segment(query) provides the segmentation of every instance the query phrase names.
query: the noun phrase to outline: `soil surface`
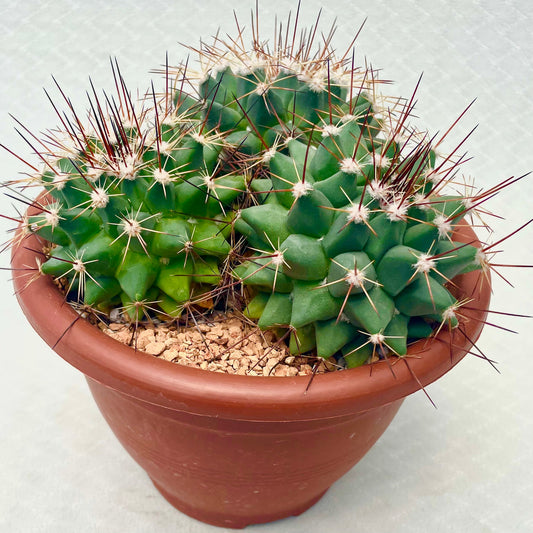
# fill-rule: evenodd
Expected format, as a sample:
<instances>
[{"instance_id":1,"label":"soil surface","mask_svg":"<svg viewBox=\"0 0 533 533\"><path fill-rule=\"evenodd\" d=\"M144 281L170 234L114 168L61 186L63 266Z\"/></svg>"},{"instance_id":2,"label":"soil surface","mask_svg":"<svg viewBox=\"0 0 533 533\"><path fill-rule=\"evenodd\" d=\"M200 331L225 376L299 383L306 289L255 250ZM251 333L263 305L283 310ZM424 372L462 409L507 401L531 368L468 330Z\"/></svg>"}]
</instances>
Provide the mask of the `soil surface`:
<instances>
[{"instance_id":1,"label":"soil surface","mask_svg":"<svg viewBox=\"0 0 533 533\"><path fill-rule=\"evenodd\" d=\"M333 371L339 368L334 359L327 361L321 358L291 355L288 348L283 341L276 340L272 332L265 332L233 315L228 316L221 314L212 317L207 321L187 326L143 324L134 328L130 325L121 323L99 324L100 329L111 337L138 350L175 363L202 369L233 374L257 376L294 376Z\"/></svg>"}]
</instances>

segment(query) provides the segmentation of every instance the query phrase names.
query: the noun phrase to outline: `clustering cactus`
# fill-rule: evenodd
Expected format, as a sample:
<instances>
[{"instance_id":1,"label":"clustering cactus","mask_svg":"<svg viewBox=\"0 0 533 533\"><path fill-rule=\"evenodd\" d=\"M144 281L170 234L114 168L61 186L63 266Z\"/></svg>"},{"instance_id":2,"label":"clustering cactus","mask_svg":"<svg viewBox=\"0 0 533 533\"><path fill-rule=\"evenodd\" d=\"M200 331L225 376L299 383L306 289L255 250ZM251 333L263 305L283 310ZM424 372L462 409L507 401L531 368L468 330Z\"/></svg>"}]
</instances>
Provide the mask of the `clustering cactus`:
<instances>
[{"instance_id":1,"label":"clustering cactus","mask_svg":"<svg viewBox=\"0 0 533 533\"><path fill-rule=\"evenodd\" d=\"M41 268L42 272L66 279L69 293L89 307L109 312L118 307L132 321L155 316L174 318L201 306L233 305L264 329L273 329L288 337L292 353L312 353L325 358L342 354L348 366L358 366L374 356L405 355L409 341L430 336L444 325L452 329L459 325L458 311L463 303L452 294L454 276L490 266L483 249L454 240L454 227L498 189L482 193L450 194L446 190L463 158L454 153L444 158L437 153L440 141L416 130L408 122L415 101L382 97L376 71L354 67L353 57L336 59L327 42L312 56L310 39L284 41L280 34L273 51L255 41L250 51L238 40L220 40L200 50L201 73L192 76L186 64L175 69L176 79L169 89L169 68L165 69L167 88L162 96L149 92L140 111L134 106L117 69L118 100L91 98L90 127L82 126L79 118L64 122L68 143L52 138L42 156L46 170L31 179L43 185L49 196L40 213L25 218L25 227L55 245ZM227 298L239 291L242 298Z\"/></svg>"}]
</instances>

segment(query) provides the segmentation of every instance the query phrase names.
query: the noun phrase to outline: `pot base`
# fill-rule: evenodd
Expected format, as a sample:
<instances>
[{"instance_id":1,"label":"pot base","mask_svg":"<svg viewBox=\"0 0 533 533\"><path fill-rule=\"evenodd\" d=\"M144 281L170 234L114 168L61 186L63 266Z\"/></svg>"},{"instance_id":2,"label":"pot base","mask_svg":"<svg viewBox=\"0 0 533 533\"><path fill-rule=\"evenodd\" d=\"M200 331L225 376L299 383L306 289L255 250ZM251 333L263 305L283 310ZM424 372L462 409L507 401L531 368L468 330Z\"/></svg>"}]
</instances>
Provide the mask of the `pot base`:
<instances>
[{"instance_id":1,"label":"pot base","mask_svg":"<svg viewBox=\"0 0 533 533\"><path fill-rule=\"evenodd\" d=\"M254 513L247 517L240 514L231 516L231 513L209 513L204 510L195 508L183 501L168 492L155 481L151 479L152 482L161 495L174 507L185 514L199 521L215 526L236 529L242 529L250 525L272 522L281 519L300 515L310 508L322 498L328 489L304 504L283 512L266 514Z\"/></svg>"}]
</instances>

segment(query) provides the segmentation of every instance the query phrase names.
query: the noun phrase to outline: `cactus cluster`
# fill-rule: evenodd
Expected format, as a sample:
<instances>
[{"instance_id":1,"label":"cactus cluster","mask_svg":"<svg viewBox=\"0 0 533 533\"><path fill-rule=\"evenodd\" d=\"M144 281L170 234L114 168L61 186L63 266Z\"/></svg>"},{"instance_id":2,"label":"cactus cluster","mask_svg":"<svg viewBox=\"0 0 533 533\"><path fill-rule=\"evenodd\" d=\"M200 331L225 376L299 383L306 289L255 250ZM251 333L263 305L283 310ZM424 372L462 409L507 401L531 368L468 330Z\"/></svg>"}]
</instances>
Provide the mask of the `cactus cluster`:
<instances>
[{"instance_id":1,"label":"cactus cluster","mask_svg":"<svg viewBox=\"0 0 533 533\"><path fill-rule=\"evenodd\" d=\"M263 327L288 337L292 353L312 353L325 358L342 354L349 367L360 365L374 356L405 355L409 341L427 337L442 326L456 328L461 304L451 291L454 276L489 265L482 248L452 240L455 226L468 213L473 213L489 194L448 194L447 189L462 159L455 154L445 157L436 152L441 141L415 129L408 121L415 101L382 97L376 71L354 67L353 56L337 59L327 42L311 55L311 38L292 45L279 38L272 51L255 41L250 51L235 40L219 40L200 49L201 72L192 75L187 65L165 70L166 88L162 95L149 91L141 104L133 103L116 64L113 68L118 89L116 97L92 95L88 127L74 112L71 120L61 118L66 138L48 137L41 155L45 172L33 173L30 184L44 186L49 198L39 204L41 212L24 218L26 232L36 233L54 245L39 270L66 280L70 297L86 306L108 313L117 308L132 322L155 316L176 319L186 310L232 305Z\"/></svg>"}]
</instances>

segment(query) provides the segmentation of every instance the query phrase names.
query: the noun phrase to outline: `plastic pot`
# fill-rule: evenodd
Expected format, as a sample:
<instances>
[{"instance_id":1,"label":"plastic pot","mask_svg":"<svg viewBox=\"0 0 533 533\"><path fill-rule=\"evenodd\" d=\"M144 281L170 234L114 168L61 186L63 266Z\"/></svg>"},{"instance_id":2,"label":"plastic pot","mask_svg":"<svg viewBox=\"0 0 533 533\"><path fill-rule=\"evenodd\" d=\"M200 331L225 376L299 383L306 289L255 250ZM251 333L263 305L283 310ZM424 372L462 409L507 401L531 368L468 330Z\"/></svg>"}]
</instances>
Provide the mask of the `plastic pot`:
<instances>
[{"instance_id":1,"label":"plastic pot","mask_svg":"<svg viewBox=\"0 0 533 533\"><path fill-rule=\"evenodd\" d=\"M39 335L64 359L84 373L100 410L114 433L129 453L146 471L161 494L174 506L192 517L214 525L237 528L299 514L315 503L331 485L359 461L388 427L405 397L440 377L462 359L480 334L490 299L490 283L478 271L456 278L458 298L469 297L472 301L461 325L465 335L454 329L452 341L446 327L435 339L420 341L410 347L409 357L315 377L306 393L309 377L262 377L221 374L177 365L134 350L112 339L83 319L70 307L49 277L41 275L29 285L27 272L18 269L36 264L42 242L32 235L13 251L14 282L19 302L27 318ZM455 239L470 242L476 237L470 228L462 227Z\"/></svg>"}]
</instances>

